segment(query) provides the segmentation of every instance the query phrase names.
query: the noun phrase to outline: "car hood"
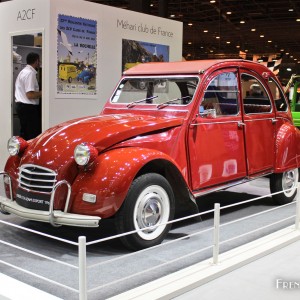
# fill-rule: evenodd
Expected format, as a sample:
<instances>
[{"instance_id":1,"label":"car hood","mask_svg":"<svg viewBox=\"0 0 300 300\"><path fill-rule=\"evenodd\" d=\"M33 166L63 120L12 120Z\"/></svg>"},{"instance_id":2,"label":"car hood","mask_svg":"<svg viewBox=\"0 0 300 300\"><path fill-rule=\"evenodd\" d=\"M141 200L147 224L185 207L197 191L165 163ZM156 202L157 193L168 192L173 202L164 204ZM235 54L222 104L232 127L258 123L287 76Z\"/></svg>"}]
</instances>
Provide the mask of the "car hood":
<instances>
[{"instance_id":1,"label":"car hood","mask_svg":"<svg viewBox=\"0 0 300 300\"><path fill-rule=\"evenodd\" d=\"M26 163L43 165L53 169L57 169L57 165L66 164L73 158L73 153L76 145L85 142L92 144L100 152L107 148L129 139L133 138L140 135L179 126L183 123L183 118L157 117L141 115L123 114L121 115L102 115L83 118L69 121L49 129L35 139L31 141L29 146L26 152L22 158L22 164Z\"/></svg>"}]
</instances>

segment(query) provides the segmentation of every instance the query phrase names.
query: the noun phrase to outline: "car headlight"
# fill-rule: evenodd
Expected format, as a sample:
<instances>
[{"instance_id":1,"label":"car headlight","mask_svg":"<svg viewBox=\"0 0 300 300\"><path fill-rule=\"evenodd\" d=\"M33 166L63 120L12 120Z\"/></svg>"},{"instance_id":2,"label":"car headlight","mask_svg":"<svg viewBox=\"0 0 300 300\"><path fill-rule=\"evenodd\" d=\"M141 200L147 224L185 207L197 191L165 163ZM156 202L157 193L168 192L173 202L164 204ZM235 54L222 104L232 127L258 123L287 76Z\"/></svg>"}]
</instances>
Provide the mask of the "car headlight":
<instances>
[{"instance_id":1,"label":"car headlight","mask_svg":"<svg viewBox=\"0 0 300 300\"><path fill-rule=\"evenodd\" d=\"M98 153L97 149L93 146L86 143L82 143L82 144L77 145L74 151L74 158L77 164L81 166L84 166L94 161L98 155Z\"/></svg>"},{"instance_id":2,"label":"car headlight","mask_svg":"<svg viewBox=\"0 0 300 300\"><path fill-rule=\"evenodd\" d=\"M7 144L7 148L10 155L13 156L17 155L17 154L21 153L27 148L28 144L23 138L16 136L14 136L10 138Z\"/></svg>"}]
</instances>

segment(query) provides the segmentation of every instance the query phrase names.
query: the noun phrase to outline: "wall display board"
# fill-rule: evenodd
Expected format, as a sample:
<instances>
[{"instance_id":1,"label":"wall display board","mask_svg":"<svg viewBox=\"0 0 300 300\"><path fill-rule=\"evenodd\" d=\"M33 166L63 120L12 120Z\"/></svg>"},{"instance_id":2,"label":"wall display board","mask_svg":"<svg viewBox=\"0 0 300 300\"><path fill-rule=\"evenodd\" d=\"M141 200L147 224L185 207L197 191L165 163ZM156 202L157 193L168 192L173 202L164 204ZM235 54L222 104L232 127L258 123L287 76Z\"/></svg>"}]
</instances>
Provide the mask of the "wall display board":
<instances>
[{"instance_id":1,"label":"wall display board","mask_svg":"<svg viewBox=\"0 0 300 300\"><path fill-rule=\"evenodd\" d=\"M0 146L0 166L2 170L7 157L6 144L13 131L13 103L14 99L13 48L16 42L24 47L30 47L30 51L39 48L42 64L40 75L40 83L42 91L41 108L43 131L50 127L67 120L85 116L98 114L113 91L123 71L134 64L160 60L169 61L178 61L182 59L182 23L162 18L80 0L15 0L0 3L0 55L4 72L0 72L1 92L1 98L0 125L1 129ZM134 45L140 48L137 52L133 50ZM145 54L138 53L140 50Z\"/></svg>"},{"instance_id":2,"label":"wall display board","mask_svg":"<svg viewBox=\"0 0 300 300\"><path fill-rule=\"evenodd\" d=\"M97 51L97 21L59 14L58 16L57 41L57 67L58 71L57 76L57 94L63 94L72 96L73 94L88 95L96 95Z\"/></svg>"}]
</instances>

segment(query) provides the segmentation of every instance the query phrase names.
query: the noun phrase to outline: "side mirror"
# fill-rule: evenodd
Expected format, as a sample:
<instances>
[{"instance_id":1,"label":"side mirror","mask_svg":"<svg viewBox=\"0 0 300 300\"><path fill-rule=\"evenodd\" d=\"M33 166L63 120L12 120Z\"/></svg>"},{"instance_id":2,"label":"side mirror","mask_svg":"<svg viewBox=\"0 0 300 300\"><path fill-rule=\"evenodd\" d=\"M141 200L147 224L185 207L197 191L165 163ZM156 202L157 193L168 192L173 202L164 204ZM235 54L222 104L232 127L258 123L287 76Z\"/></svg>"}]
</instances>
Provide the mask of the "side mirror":
<instances>
[{"instance_id":1,"label":"side mirror","mask_svg":"<svg viewBox=\"0 0 300 300\"><path fill-rule=\"evenodd\" d=\"M199 115L204 118L216 118L217 115L216 110L217 109L207 109L205 110L203 106L200 106L199 111Z\"/></svg>"}]
</instances>

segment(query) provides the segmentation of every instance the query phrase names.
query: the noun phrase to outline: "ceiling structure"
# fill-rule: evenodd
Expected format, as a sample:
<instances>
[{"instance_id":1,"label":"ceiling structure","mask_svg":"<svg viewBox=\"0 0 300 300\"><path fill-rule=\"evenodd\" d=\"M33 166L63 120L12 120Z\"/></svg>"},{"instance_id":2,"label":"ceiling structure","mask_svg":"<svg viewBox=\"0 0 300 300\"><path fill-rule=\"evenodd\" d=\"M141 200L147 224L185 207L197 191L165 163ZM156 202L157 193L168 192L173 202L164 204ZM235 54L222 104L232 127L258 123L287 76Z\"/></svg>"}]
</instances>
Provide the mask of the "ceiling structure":
<instances>
[{"instance_id":1,"label":"ceiling structure","mask_svg":"<svg viewBox=\"0 0 300 300\"><path fill-rule=\"evenodd\" d=\"M120 0L85 0L88 1L141 12L183 22L183 55L185 59L230 58L237 58L243 55L248 59L253 60L253 55L266 56L274 55L282 58L279 76L284 80L290 77L292 73L300 73L300 0L294 0L201 0Z\"/></svg>"}]
</instances>

